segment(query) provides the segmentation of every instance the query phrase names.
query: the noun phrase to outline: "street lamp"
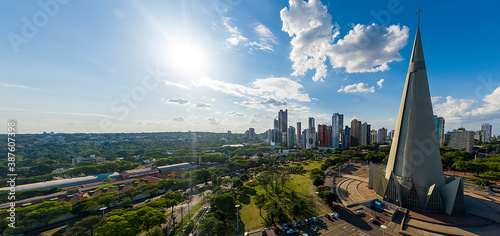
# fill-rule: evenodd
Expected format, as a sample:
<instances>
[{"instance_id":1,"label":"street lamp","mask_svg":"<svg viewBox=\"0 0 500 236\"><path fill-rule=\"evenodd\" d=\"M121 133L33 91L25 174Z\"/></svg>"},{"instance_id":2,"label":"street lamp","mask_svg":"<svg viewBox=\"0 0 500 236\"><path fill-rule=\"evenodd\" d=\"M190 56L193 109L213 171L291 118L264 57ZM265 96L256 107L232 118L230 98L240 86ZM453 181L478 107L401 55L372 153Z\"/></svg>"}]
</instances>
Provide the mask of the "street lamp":
<instances>
[{"instance_id":1,"label":"street lamp","mask_svg":"<svg viewBox=\"0 0 500 236\"><path fill-rule=\"evenodd\" d=\"M109 207L105 206L103 207L102 207L98 210L102 210L102 214L103 218L105 217L104 212L104 210L108 208Z\"/></svg>"},{"instance_id":2,"label":"street lamp","mask_svg":"<svg viewBox=\"0 0 500 236\"><path fill-rule=\"evenodd\" d=\"M383 236L385 236L385 229L387 229L387 227L384 223L384 225L381 225L381 227L383 230Z\"/></svg>"},{"instance_id":3,"label":"street lamp","mask_svg":"<svg viewBox=\"0 0 500 236\"><path fill-rule=\"evenodd\" d=\"M236 230L238 233L239 229L239 209L240 205L238 204L234 206L237 208L237 226Z\"/></svg>"},{"instance_id":4,"label":"street lamp","mask_svg":"<svg viewBox=\"0 0 500 236\"><path fill-rule=\"evenodd\" d=\"M316 206L316 215L318 216L319 215L318 212L318 202L319 202L317 199ZM318 198L319 196L319 192L315 192L317 196Z\"/></svg>"}]
</instances>

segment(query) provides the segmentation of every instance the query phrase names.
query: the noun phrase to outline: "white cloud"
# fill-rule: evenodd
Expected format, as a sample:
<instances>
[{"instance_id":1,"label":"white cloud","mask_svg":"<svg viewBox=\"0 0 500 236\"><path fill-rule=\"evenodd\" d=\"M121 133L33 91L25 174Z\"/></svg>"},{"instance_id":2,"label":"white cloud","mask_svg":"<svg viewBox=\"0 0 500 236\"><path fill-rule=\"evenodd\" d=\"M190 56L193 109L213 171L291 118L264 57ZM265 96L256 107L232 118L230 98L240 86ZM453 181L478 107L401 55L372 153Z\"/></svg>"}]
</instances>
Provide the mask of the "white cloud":
<instances>
[{"instance_id":1,"label":"white cloud","mask_svg":"<svg viewBox=\"0 0 500 236\"><path fill-rule=\"evenodd\" d=\"M490 116L492 115L497 117L498 119L500 112L500 87L497 87L492 93L488 95L482 100L484 103L482 106L472 111L471 110L471 115L476 116Z\"/></svg>"},{"instance_id":2,"label":"white cloud","mask_svg":"<svg viewBox=\"0 0 500 236\"><path fill-rule=\"evenodd\" d=\"M172 82L173 81L164 80L165 85L169 86L173 86L183 89L190 89L190 87L186 85L178 83Z\"/></svg>"},{"instance_id":3,"label":"white cloud","mask_svg":"<svg viewBox=\"0 0 500 236\"><path fill-rule=\"evenodd\" d=\"M239 112L233 111L230 111L226 112L226 115L229 115L235 117L243 117L246 115L244 114Z\"/></svg>"},{"instance_id":4,"label":"white cloud","mask_svg":"<svg viewBox=\"0 0 500 236\"><path fill-rule=\"evenodd\" d=\"M270 30L264 25L260 23L258 23L254 29L257 33L259 37L259 42L250 42L246 45L250 46L250 50L254 50L255 49L271 52L273 51L273 45L271 44L278 44L276 40L276 38Z\"/></svg>"},{"instance_id":5,"label":"white cloud","mask_svg":"<svg viewBox=\"0 0 500 236\"><path fill-rule=\"evenodd\" d=\"M181 105L185 105L190 103L190 101L186 99L182 98L178 98L176 99L172 99L166 100L165 104L166 103L168 103Z\"/></svg>"},{"instance_id":6,"label":"white cloud","mask_svg":"<svg viewBox=\"0 0 500 236\"><path fill-rule=\"evenodd\" d=\"M379 79L381 80L377 81L377 84L378 86L380 90L383 86L384 79Z\"/></svg>"},{"instance_id":7,"label":"white cloud","mask_svg":"<svg viewBox=\"0 0 500 236\"><path fill-rule=\"evenodd\" d=\"M447 96L445 103L434 104L434 112L436 115L444 117L447 122L453 123L457 122L461 122L464 117L470 116L472 110L476 103L477 102L473 100L463 99L456 99L451 96Z\"/></svg>"},{"instance_id":8,"label":"white cloud","mask_svg":"<svg viewBox=\"0 0 500 236\"><path fill-rule=\"evenodd\" d=\"M41 91L41 89L32 87L30 87L22 85L13 84L5 83L0 83L0 86L4 87L15 88L26 89L30 90L34 90Z\"/></svg>"},{"instance_id":9,"label":"white cloud","mask_svg":"<svg viewBox=\"0 0 500 236\"><path fill-rule=\"evenodd\" d=\"M431 101L433 104L439 102L443 100L444 98L440 96L434 96L436 97L431 97Z\"/></svg>"},{"instance_id":10,"label":"white cloud","mask_svg":"<svg viewBox=\"0 0 500 236\"><path fill-rule=\"evenodd\" d=\"M339 94L340 92L353 93L364 93L368 92L370 93L374 93L375 91L374 87L369 87L369 85L364 83L358 83L356 84L348 85L344 87L343 86L338 90Z\"/></svg>"},{"instance_id":11,"label":"white cloud","mask_svg":"<svg viewBox=\"0 0 500 236\"><path fill-rule=\"evenodd\" d=\"M182 117L174 117L173 119L174 121L178 121L179 122L184 121L184 118Z\"/></svg>"},{"instance_id":12,"label":"white cloud","mask_svg":"<svg viewBox=\"0 0 500 236\"><path fill-rule=\"evenodd\" d=\"M340 34L338 24L332 24L332 17L325 6L318 0L311 0L307 2L300 0L289 0L289 8L283 8L280 13L283 23L282 30L288 33L291 38L292 50L289 56L293 63L294 76L303 75L309 70L315 70L316 72L312 79L316 81L323 81L327 74L326 60L330 57L330 63L333 68L344 68L347 73L384 71L390 69L386 63L403 60L398 51L406 45L408 37L408 28L394 25L386 27L373 24L369 26L358 24L345 36L334 43L336 39Z\"/></svg>"},{"instance_id":13,"label":"white cloud","mask_svg":"<svg viewBox=\"0 0 500 236\"><path fill-rule=\"evenodd\" d=\"M213 106L207 103L200 102L196 102L198 103L192 105L192 107L197 108L212 108Z\"/></svg>"},{"instance_id":14,"label":"white cloud","mask_svg":"<svg viewBox=\"0 0 500 236\"><path fill-rule=\"evenodd\" d=\"M227 30L230 34L230 37L226 39L226 45L229 47L235 46L239 44L241 42L245 42L249 40L241 34L236 26L234 27L232 27L229 23L230 18L226 17L223 18L223 23Z\"/></svg>"},{"instance_id":15,"label":"white cloud","mask_svg":"<svg viewBox=\"0 0 500 236\"><path fill-rule=\"evenodd\" d=\"M208 78L206 77L193 82L193 86L205 86L217 91L236 96L249 98L254 97L258 97L266 99L293 99L299 101L311 101L308 95L302 92L303 85L288 78L276 78L258 79L251 83L249 87L243 85L230 83L225 82Z\"/></svg>"},{"instance_id":16,"label":"white cloud","mask_svg":"<svg viewBox=\"0 0 500 236\"><path fill-rule=\"evenodd\" d=\"M213 117L209 117L211 118L207 118L208 123L213 125L217 125L220 124L220 121L217 119Z\"/></svg>"}]
</instances>

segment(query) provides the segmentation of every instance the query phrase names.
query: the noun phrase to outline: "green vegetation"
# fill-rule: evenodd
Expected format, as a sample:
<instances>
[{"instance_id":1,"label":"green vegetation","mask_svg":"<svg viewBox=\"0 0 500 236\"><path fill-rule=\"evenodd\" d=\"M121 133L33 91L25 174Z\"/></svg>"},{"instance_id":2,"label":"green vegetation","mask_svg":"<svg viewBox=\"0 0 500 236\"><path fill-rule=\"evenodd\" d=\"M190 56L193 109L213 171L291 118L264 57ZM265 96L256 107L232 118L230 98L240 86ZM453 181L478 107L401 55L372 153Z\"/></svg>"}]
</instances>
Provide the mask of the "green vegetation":
<instances>
[{"instance_id":1,"label":"green vegetation","mask_svg":"<svg viewBox=\"0 0 500 236\"><path fill-rule=\"evenodd\" d=\"M107 185L105 185L100 187L95 190L96 191L103 190L101 189L109 188L107 189L111 188L118 187L110 184Z\"/></svg>"},{"instance_id":2,"label":"green vegetation","mask_svg":"<svg viewBox=\"0 0 500 236\"><path fill-rule=\"evenodd\" d=\"M42 196L64 191L62 188L56 187L52 187L54 188L46 189L39 189L16 192L16 200L21 200L38 196ZM8 200L8 190L4 191L0 191L0 202L7 202Z\"/></svg>"}]
</instances>

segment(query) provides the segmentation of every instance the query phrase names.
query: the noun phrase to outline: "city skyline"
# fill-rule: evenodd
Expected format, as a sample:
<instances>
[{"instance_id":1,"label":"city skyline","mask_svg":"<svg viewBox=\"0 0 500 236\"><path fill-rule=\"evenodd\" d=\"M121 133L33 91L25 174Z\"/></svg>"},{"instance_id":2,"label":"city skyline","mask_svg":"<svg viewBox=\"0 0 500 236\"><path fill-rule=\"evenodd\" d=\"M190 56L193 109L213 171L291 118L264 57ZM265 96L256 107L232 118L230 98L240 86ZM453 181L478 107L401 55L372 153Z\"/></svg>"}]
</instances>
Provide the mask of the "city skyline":
<instances>
[{"instance_id":1,"label":"city skyline","mask_svg":"<svg viewBox=\"0 0 500 236\"><path fill-rule=\"evenodd\" d=\"M0 59L4 67L1 72L0 89L4 103L0 107L1 121L17 120L20 133L62 132L67 133L100 132L133 132L198 131L244 133L250 126L259 134L271 128L278 110L288 110L288 126L300 122L307 125L308 117L314 117L317 124L331 125L333 113L344 114L344 126L354 119L370 123L373 129L394 129L411 50L411 42L416 28L415 13L420 6L424 11L421 18L422 34L428 65L431 93L435 115L446 119L445 132L463 127L469 130L480 130L483 123L492 125L492 135L500 135L500 94L498 46L494 41L499 33L491 30L495 25L497 3L475 4L457 1L454 5L431 2L399 2L398 6L364 1L360 4L325 1L253 2L196 1L191 4L179 2L104 2L99 9L92 9L90 2L48 1L1 2L1 9L10 9L2 14L1 28L3 49ZM452 12L467 11L471 17L465 18ZM289 127L282 127L284 133Z\"/></svg>"}]
</instances>

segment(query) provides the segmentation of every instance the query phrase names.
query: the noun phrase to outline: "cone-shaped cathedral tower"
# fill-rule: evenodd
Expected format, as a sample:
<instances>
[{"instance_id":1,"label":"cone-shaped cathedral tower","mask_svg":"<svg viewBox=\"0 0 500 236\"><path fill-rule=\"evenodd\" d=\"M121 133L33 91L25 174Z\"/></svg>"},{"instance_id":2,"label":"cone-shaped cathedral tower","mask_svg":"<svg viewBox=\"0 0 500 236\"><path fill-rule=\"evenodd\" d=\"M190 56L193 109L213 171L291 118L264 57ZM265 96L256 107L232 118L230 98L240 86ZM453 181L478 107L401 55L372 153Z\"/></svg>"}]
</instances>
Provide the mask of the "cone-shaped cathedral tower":
<instances>
[{"instance_id":1,"label":"cone-shaped cathedral tower","mask_svg":"<svg viewBox=\"0 0 500 236\"><path fill-rule=\"evenodd\" d=\"M445 180L444 176L434 120L431 100L419 27L418 25L415 38L410 62L400 107L394 136L385 173L372 164L370 168L369 186L386 201L400 206L434 212L445 212L449 214L466 214L466 209L463 192L463 183L461 178L452 177Z\"/></svg>"}]
</instances>

